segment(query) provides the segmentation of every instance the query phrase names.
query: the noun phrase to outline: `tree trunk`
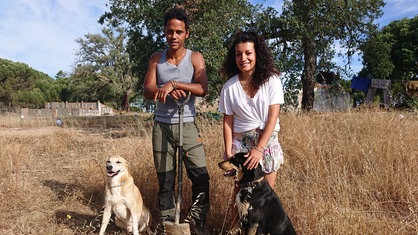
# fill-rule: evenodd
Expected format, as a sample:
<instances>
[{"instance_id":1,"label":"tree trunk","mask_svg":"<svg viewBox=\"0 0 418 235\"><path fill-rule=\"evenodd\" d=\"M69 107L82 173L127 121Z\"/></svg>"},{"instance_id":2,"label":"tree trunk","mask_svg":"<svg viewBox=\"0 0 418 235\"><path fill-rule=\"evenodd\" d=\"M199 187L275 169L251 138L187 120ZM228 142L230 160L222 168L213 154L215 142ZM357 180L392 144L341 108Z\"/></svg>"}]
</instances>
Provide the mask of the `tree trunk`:
<instances>
[{"instance_id":1,"label":"tree trunk","mask_svg":"<svg viewBox=\"0 0 418 235\"><path fill-rule=\"evenodd\" d=\"M125 92L123 97L122 106L122 110L126 112L129 112L130 110L129 100L129 96L128 92Z\"/></svg>"},{"instance_id":2,"label":"tree trunk","mask_svg":"<svg viewBox=\"0 0 418 235\"><path fill-rule=\"evenodd\" d=\"M302 40L303 45L304 59L304 68L302 74L303 95L302 98L302 109L310 112L313 108L314 102L314 88L316 80L315 74L316 72L316 56L314 46L314 41L310 39L306 38Z\"/></svg>"}]
</instances>

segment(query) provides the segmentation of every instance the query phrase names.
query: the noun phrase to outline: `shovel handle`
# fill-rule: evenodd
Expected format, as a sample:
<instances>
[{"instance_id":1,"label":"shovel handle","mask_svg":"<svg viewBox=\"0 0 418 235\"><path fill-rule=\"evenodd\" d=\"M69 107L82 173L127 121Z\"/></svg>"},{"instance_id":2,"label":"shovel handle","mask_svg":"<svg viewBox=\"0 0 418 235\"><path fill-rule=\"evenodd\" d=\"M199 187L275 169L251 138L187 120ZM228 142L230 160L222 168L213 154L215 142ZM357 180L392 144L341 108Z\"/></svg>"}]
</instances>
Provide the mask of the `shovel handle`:
<instances>
[{"instance_id":1,"label":"shovel handle","mask_svg":"<svg viewBox=\"0 0 418 235\"><path fill-rule=\"evenodd\" d=\"M181 146L182 148L183 144L183 121L184 107L186 103L190 100L191 96L191 92L189 91L186 98L183 102L180 102L176 99L174 99L174 100L178 107L179 117L179 147ZM179 156L181 156L182 152L181 153L180 151Z\"/></svg>"},{"instance_id":2,"label":"shovel handle","mask_svg":"<svg viewBox=\"0 0 418 235\"><path fill-rule=\"evenodd\" d=\"M182 102L177 101L179 100L174 99L178 107L179 117L179 134L178 155L178 165L177 163L178 171L178 192L176 206L175 223L179 225L180 215L180 207L182 199L182 172L183 150L183 123L184 105L189 101L191 96L191 92L188 92L186 99Z\"/></svg>"},{"instance_id":3,"label":"shovel handle","mask_svg":"<svg viewBox=\"0 0 418 235\"><path fill-rule=\"evenodd\" d=\"M182 102L178 101L180 100L174 99L174 100L177 105L180 111L180 108L184 108L184 105L190 100L191 96L191 92L189 91L187 91L187 95L185 100Z\"/></svg>"}]
</instances>

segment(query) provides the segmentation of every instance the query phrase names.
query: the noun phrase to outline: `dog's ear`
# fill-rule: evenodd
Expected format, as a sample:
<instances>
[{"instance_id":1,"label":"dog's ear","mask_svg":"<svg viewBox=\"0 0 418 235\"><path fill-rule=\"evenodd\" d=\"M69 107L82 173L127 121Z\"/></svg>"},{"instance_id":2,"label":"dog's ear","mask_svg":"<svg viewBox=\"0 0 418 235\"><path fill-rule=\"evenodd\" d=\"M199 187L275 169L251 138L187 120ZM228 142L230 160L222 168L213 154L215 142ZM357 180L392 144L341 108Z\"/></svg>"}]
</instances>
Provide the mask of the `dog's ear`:
<instances>
[{"instance_id":1,"label":"dog's ear","mask_svg":"<svg viewBox=\"0 0 418 235\"><path fill-rule=\"evenodd\" d=\"M124 163L128 171L130 172L131 168L130 170L130 162L124 158L123 157Z\"/></svg>"},{"instance_id":2,"label":"dog's ear","mask_svg":"<svg viewBox=\"0 0 418 235\"><path fill-rule=\"evenodd\" d=\"M236 153L234 156L236 162L241 165L242 164L246 161L247 158L244 156L249 153L245 152L238 152L240 153Z\"/></svg>"}]
</instances>

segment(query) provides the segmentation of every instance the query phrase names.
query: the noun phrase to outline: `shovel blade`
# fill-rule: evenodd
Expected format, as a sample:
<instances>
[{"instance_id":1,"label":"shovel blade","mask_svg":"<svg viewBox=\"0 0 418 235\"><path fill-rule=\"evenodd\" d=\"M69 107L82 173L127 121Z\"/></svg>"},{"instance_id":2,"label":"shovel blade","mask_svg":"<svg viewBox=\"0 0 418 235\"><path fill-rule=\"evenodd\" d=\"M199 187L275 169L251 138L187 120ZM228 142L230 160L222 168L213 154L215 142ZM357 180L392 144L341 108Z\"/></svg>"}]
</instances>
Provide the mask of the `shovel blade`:
<instances>
[{"instance_id":1,"label":"shovel blade","mask_svg":"<svg viewBox=\"0 0 418 235\"><path fill-rule=\"evenodd\" d=\"M187 223L177 223L166 221L168 222L164 222L164 225L166 232L167 235L189 235L191 234L190 229L190 225Z\"/></svg>"}]
</instances>

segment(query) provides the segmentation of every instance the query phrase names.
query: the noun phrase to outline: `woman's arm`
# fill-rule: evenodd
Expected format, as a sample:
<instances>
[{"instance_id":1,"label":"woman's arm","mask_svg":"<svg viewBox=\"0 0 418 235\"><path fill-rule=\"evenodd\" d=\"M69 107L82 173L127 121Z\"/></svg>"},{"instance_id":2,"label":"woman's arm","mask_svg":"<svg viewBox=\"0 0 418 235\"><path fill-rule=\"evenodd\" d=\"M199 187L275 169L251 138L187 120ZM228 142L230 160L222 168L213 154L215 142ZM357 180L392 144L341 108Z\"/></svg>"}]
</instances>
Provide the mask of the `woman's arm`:
<instances>
[{"instance_id":1,"label":"woman's arm","mask_svg":"<svg viewBox=\"0 0 418 235\"><path fill-rule=\"evenodd\" d=\"M223 121L223 131L224 139L225 153L225 157L228 158L232 157L232 146L233 128L233 115L228 115L224 114Z\"/></svg>"},{"instance_id":2,"label":"woman's arm","mask_svg":"<svg viewBox=\"0 0 418 235\"><path fill-rule=\"evenodd\" d=\"M268 113L268 120L266 125L259 138L257 146L250 150L250 153L244 165L248 165L247 167L250 169L257 167L262 158L262 154L265 147L269 139L273 132L277 122L279 116L280 110L280 104L274 104L269 106Z\"/></svg>"},{"instance_id":3,"label":"woman's arm","mask_svg":"<svg viewBox=\"0 0 418 235\"><path fill-rule=\"evenodd\" d=\"M269 106L268 120L266 125L260 137L259 138L257 147L263 150L274 130L277 123L280 111L280 104L274 104Z\"/></svg>"}]
</instances>

